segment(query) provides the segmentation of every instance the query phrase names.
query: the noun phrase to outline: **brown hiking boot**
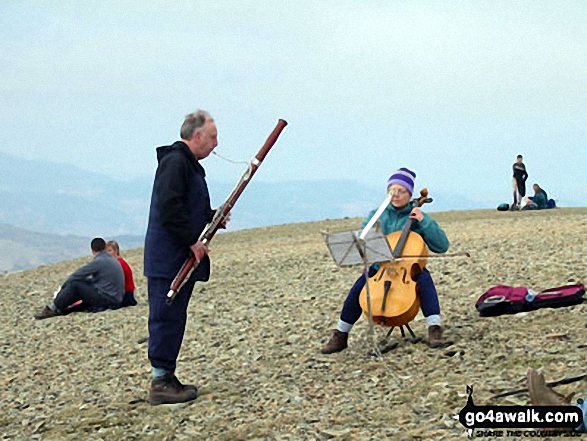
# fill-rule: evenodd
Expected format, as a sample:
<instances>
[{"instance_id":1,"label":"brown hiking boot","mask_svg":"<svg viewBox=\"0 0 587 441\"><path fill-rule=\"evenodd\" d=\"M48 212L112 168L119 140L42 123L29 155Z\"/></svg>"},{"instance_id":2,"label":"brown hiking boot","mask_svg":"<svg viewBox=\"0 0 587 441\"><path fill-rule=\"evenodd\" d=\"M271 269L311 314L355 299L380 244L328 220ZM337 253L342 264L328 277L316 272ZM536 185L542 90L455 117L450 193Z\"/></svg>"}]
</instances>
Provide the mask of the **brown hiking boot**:
<instances>
[{"instance_id":1,"label":"brown hiking boot","mask_svg":"<svg viewBox=\"0 0 587 441\"><path fill-rule=\"evenodd\" d=\"M454 343L451 341L445 341L443 338L443 331L440 325L434 325L429 327L428 328L428 346L431 348L443 348L451 345Z\"/></svg>"},{"instance_id":2,"label":"brown hiking boot","mask_svg":"<svg viewBox=\"0 0 587 441\"><path fill-rule=\"evenodd\" d=\"M333 334L330 340L327 344L321 351L322 354L329 354L339 352L347 348L348 346L348 333L345 333L338 330L334 330Z\"/></svg>"},{"instance_id":3,"label":"brown hiking boot","mask_svg":"<svg viewBox=\"0 0 587 441\"><path fill-rule=\"evenodd\" d=\"M529 369L527 373L527 386L529 393L531 404L537 406L554 406L569 405L571 396L567 397L555 391L548 386L545 381L544 375L539 373L533 369Z\"/></svg>"},{"instance_id":4,"label":"brown hiking boot","mask_svg":"<svg viewBox=\"0 0 587 441\"><path fill-rule=\"evenodd\" d=\"M178 378L174 375L173 376L173 380L180 388L185 389L189 389L195 391L197 394L198 390L197 387L194 385L187 384L185 385L180 382Z\"/></svg>"},{"instance_id":5,"label":"brown hiking boot","mask_svg":"<svg viewBox=\"0 0 587 441\"><path fill-rule=\"evenodd\" d=\"M572 396L575 394L571 393L568 397L556 392L547 385L543 374L539 373L533 369L529 369L527 373L527 386L531 404L535 406L561 406L570 405ZM548 431L563 432L570 430L566 428L543 428L542 430Z\"/></svg>"},{"instance_id":6,"label":"brown hiking boot","mask_svg":"<svg viewBox=\"0 0 587 441\"><path fill-rule=\"evenodd\" d=\"M188 402L197 398L198 395L196 386L183 386L173 374L167 374L162 377L157 378L152 380L150 394L150 402L152 406L163 404L174 404Z\"/></svg>"},{"instance_id":7,"label":"brown hiking boot","mask_svg":"<svg viewBox=\"0 0 587 441\"><path fill-rule=\"evenodd\" d=\"M64 315L59 312L50 308L49 306L45 306L44 308L34 315L35 320L40 320L57 316Z\"/></svg>"}]
</instances>

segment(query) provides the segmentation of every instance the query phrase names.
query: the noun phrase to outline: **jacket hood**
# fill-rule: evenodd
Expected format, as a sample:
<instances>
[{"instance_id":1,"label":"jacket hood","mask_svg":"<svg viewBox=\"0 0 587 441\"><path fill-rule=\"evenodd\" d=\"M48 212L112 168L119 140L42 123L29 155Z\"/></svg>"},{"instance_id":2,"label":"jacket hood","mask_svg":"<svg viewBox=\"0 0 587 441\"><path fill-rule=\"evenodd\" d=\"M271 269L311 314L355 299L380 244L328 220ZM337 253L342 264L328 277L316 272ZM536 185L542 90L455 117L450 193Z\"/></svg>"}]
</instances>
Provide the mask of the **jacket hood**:
<instances>
[{"instance_id":1,"label":"jacket hood","mask_svg":"<svg viewBox=\"0 0 587 441\"><path fill-rule=\"evenodd\" d=\"M198 172L205 176L205 171L189 148L183 141L177 141L171 145L167 146L163 146L156 148L157 158L159 164L163 158L170 153L176 151L181 152L192 165Z\"/></svg>"},{"instance_id":2,"label":"jacket hood","mask_svg":"<svg viewBox=\"0 0 587 441\"><path fill-rule=\"evenodd\" d=\"M164 146L156 148L157 159L158 163L161 162L162 158L167 154L174 149L174 145L166 146Z\"/></svg>"},{"instance_id":3,"label":"jacket hood","mask_svg":"<svg viewBox=\"0 0 587 441\"><path fill-rule=\"evenodd\" d=\"M195 158L189 149L189 147L184 142L180 141L175 141L172 145L159 147L156 149L157 157L158 162L160 162L164 156L175 150L180 150L185 153L189 153L189 155Z\"/></svg>"}]
</instances>

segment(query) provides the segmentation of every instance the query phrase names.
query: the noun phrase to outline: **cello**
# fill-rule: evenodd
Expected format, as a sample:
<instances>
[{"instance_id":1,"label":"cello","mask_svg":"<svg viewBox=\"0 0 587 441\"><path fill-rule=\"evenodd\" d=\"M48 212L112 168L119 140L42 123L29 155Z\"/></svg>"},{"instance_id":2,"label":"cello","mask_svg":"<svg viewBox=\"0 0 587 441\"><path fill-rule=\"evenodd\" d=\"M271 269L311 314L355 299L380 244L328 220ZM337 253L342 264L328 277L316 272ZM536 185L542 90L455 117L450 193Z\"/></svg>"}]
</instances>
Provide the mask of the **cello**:
<instances>
[{"instance_id":1,"label":"cello","mask_svg":"<svg viewBox=\"0 0 587 441\"><path fill-rule=\"evenodd\" d=\"M428 250L422 236L410 230L415 219L409 218L401 231L391 233L385 237L393 251L394 261L381 263L378 271L373 277L367 278L366 285L360 293L359 302L364 313L368 314L369 308L367 293L367 289L369 289L374 323L392 327L407 325L418 313L420 306L416 280L421 271L425 268ZM413 200L413 208L421 206L432 201L428 196L428 189L421 189L420 197Z\"/></svg>"}]
</instances>

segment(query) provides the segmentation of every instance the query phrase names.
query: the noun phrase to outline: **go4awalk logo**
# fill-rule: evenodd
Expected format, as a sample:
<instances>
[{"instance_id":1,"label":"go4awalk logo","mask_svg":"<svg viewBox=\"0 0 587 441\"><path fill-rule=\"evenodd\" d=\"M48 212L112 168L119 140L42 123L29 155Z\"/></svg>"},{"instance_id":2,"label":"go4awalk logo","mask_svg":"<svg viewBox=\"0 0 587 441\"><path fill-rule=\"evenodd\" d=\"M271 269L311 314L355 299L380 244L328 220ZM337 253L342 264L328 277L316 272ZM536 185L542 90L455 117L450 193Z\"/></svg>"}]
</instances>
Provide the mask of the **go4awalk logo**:
<instances>
[{"instance_id":1,"label":"go4awalk logo","mask_svg":"<svg viewBox=\"0 0 587 441\"><path fill-rule=\"evenodd\" d=\"M458 415L458 419L463 426L468 429L469 436L472 437L473 432L483 435L486 433L475 429L548 429L548 431L563 430L572 431L583 424L583 413L578 407L572 406L478 406L473 403L473 387L467 386L468 399L466 404ZM519 431L508 430L506 431L491 432L491 436L517 436ZM534 436L544 436L541 432L537 432ZM532 436L529 432L527 435Z\"/></svg>"}]
</instances>

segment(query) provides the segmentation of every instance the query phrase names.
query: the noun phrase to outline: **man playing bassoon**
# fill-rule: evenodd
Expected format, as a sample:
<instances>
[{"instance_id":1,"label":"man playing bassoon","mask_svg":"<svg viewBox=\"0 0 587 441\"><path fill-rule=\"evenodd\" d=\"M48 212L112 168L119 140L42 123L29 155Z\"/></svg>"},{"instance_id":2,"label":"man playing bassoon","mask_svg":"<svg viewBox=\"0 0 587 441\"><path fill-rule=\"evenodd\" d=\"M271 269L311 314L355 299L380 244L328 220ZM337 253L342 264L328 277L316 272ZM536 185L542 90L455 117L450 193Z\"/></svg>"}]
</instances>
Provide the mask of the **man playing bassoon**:
<instances>
[{"instance_id":1,"label":"man playing bassoon","mask_svg":"<svg viewBox=\"0 0 587 441\"><path fill-rule=\"evenodd\" d=\"M157 148L158 166L154 181L144 253L144 273L148 280L149 318L149 343L148 354L152 367L150 398L151 405L179 403L194 400L197 396L197 388L192 385L182 385L175 375L176 363L185 330L188 304L196 281L207 281L210 273L210 262L207 248L199 239L201 233L213 217L204 170L199 161L208 156L218 144L216 123L207 112L201 110L187 116L180 130L181 140L170 145ZM172 303L167 304L167 294L173 280L190 252L194 254L197 266Z\"/></svg>"}]
</instances>

